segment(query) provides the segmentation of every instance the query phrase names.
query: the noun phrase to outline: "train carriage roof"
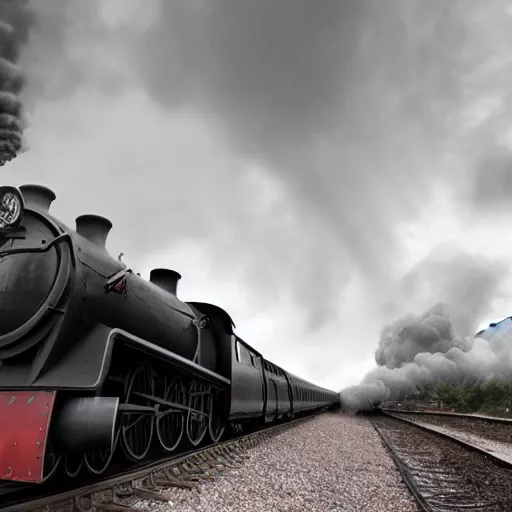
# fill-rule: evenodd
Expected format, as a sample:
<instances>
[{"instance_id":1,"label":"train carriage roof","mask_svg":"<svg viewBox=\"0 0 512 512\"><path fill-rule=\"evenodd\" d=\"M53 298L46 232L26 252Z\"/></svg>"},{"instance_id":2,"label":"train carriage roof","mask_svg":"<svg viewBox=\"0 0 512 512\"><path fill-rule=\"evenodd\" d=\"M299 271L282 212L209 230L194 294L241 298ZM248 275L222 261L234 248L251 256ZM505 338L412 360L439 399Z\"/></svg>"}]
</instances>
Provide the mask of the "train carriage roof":
<instances>
[{"instance_id":1,"label":"train carriage roof","mask_svg":"<svg viewBox=\"0 0 512 512\"><path fill-rule=\"evenodd\" d=\"M498 322L490 323L488 328L482 330L475 334L475 337L479 337L489 341L494 335L499 334L504 334L510 332L512 333L512 317L508 317Z\"/></svg>"}]
</instances>

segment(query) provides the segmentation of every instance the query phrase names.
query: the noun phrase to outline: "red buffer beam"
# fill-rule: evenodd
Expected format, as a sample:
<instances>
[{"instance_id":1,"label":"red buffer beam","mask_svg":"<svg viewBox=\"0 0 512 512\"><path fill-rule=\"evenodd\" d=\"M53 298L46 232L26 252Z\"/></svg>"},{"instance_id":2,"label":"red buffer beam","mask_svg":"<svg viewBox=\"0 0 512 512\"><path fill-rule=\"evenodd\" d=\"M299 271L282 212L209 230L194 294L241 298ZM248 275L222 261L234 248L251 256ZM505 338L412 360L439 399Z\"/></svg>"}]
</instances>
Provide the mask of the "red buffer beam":
<instances>
[{"instance_id":1,"label":"red buffer beam","mask_svg":"<svg viewBox=\"0 0 512 512\"><path fill-rule=\"evenodd\" d=\"M35 483L43 480L44 461L50 421L56 395L56 391L1 391L0 396L0 480L27 482Z\"/></svg>"}]
</instances>

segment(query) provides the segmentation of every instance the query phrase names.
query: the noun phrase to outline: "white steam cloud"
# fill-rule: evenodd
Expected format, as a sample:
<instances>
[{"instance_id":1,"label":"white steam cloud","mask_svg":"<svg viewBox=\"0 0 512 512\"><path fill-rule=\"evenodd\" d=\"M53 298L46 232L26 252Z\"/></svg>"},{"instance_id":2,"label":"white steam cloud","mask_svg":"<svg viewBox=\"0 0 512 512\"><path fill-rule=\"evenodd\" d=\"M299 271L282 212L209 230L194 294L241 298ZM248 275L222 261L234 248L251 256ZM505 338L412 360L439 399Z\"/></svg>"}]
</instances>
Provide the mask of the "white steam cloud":
<instances>
[{"instance_id":1,"label":"white steam cloud","mask_svg":"<svg viewBox=\"0 0 512 512\"><path fill-rule=\"evenodd\" d=\"M428 296L446 299L419 315L409 314L382 329L380 340L375 355L377 367L366 375L359 385L343 389L340 394L343 408L351 413L369 409L387 400L399 400L412 395L416 395L426 388L441 382L460 382L465 380L485 382L491 379L512 380L512 333L497 333L487 339L470 336L468 332L475 333L476 325L489 310L492 302L501 292L500 285L506 275L505 267L489 261L478 260L473 257L460 253L456 256L446 260L434 259L432 255L404 279L401 290L411 292L411 298L417 297L418 290L428 286L437 288L437 294L428 289ZM417 285L411 289L411 282Z\"/></svg>"}]
</instances>

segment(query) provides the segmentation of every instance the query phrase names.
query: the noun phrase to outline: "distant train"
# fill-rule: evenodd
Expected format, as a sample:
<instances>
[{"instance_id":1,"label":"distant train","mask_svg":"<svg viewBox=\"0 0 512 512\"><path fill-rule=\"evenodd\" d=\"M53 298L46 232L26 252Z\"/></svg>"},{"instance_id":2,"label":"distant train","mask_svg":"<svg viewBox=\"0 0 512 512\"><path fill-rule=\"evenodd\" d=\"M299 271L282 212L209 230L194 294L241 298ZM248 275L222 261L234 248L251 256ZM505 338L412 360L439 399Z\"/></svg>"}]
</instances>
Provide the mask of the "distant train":
<instances>
[{"instance_id":1,"label":"distant train","mask_svg":"<svg viewBox=\"0 0 512 512\"><path fill-rule=\"evenodd\" d=\"M498 334L504 334L512 330L512 317L508 317L498 322L493 322L489 324L488 328L479 331L475 336L485 339L488 341L493 337Z\"/></svg>"},{"instance_id":2,"label":"distant train","mask_svg":"<svg viewBox=\"0 0 512 512\"><path fill-rule=\"evenodd\" d=\"M56 194L44 186L26 185L19 188L0 186L0 480L40 483L63 471L72 478L85 471L99 476L106 471L114 457L118 460L140 461L155 453L175 451L183 441L195 446L208 439L218 443L227 427L235 431L251 429L266 423L289 420L302 415L340 406L338 393L314 385L271 363L234 333L234 323L226 311L209 303L180 301L176 296L179 273L166 269L153 269L148 282L127 268L121 260L112 258L104 247L112 224L96 214L77 217L75 232L48 213Z\"/></svg>"}]
</instances>

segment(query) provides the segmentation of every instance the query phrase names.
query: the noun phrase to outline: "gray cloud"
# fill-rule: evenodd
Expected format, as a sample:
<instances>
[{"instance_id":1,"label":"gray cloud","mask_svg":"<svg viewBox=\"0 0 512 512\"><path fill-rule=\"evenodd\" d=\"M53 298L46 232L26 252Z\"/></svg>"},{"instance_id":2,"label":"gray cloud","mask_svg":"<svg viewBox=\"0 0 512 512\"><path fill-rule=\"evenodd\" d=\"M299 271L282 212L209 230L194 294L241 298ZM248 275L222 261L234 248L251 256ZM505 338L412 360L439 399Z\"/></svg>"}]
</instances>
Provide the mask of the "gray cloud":
<instances>
[{"instance_id":1,"label":"gray cloud","mask_svg":"<svg viewBox=\"0 0 512 512\"><path fill-rule=\"evenodd\" d=\"M393 287L408 261L397 227L416 218L434 194L434 185L442 181L450 190L464 189L476 158L495 142L496 134L507 123L506 109L468 128L463 117L485 96L504 94L506 87L496 85L509 67L492 65L509 48L506 2L501 0L486 8L479 1L359 0L312 2L304 0L181 1L33 0L37 23L21 61L30 75L24 98L32 113L32 152L13 163L11 176L54 184L66 214L76 207L90 208L83 198L94 197L94 207L117 222L111 240L139 262L151 251L163 251L183 240L194 242L210 258L218 273L252 291L259 310L271 311L283 296L297 307L293 321L313 330L346 322L341 307L352 301L343 291L354 275L362 276L376 311L387 301L399 312L409 297ZM434 284L424 301L444 301L445 289ZM447 162L449 156L464 170L456 173ZM458 322L469 327L470 319L461 313ZM361 347L368 347L372 340L357 340ZM143 226L141 216L152 220ZM140 199L144 191L152 200Z\"/></svg>"},{"instance_id":2,"label":"gray cloud","mask_svg":"<svg viewBox=\"0 0 512 512\"><path fill-rule=\"evenodd\" d=\"M398 0L389 4L373 0L323 2L321 7L307 1L219 1L212 5L206 2L154 2L151 8L158 11L152 23L140 26L122 22L109 27L100 21L100 3L68 0L65 9L53 2L41 1L34 4L39 14L39 36L31 51L35 74L47 98L73 92L78 86L93 85L107 91L122 77L141 84L156 102L169 109L190 108L203 112L207 123L210 117L217 134L236 154L265 166L293 192L293 201L340 240L344 252L369 279L382 280L388 275L388 267L400 252L392 227L397 218L416 213L427 198L438 163L443 141L462 96L462 80L473 61L463 58L470 13L456 2L449 9L442 0L427 4ZM330 290L329 277L318 274L313 297ZM106 65L113 56L126 67Z\"/></svg>"},{"instance_id":3,"label":"gray cloud","mask_svg":"<svg viewBox=\"0 0 512 512\"><path fill-rule=\"evenodd\" d=\"M105 26L100 18L101 0L91 0L84 2L77 0L31 0L31 8L35 21L30 33L30 45L24 48L20 62L26 70L28 79L24 99L33 109L35 101L60 101L72 97L80 88L90 87L103 93L118 94L125 86L123 51L118 47L120 33ZM108 0L104 4L112 3Z\"/></svg>"},{"instance_id":4,"label":"gray cloud","mask_svg":"<svg viewBox=\"0 0 512 512\"><path fill-rule=\"evenodd\" d=\"M509 266L504 262L493 260L488 257L461 251L452 245L445 244L434 248L428 255L404 276L398 284L397 296L399 304L408 303L409 308L414 307L418 310L425 310L433 303L445 303L449 309L450 321L456 332L462 336L474 335L480 322L491 312L492 303L506 293L504 286L509 273Z\"/></svg>"},{"instance_id":5,"label":"gray cloud","mask_svg":"<svg viewBox=\"0 0 512 512\"><path fill-rule=\"evenodd\" d=\"M280 2L221 1L209 8L162 2L158 23L141 36L143 43L133 54L140 59L141 79L152 95L166 107L189 102L219 117L224 126L228 143L239 153L262 162L294 190L298 200L341 238L345 249L355 264L372 279L382 279L395 252L396 241L390 228L398 215L415 212L425 198L435 171L424 167L436 164L431 152L440 151L440 141L460 93L454 71L458 65L463 44L463 23L456 9L445 9L445 2L431 2L427 8L409 2L345 1L325 1L321 8L310 2L285 0ZM419 24L425 29L419 36L414 33ZM397 185L402 189L400 194L393 193Z\"/></svg>"},{"instance_id":6,"label":"gray cloud","mask_svg":"<svg viewBox=\"0 0 512 512\"><path fill-rule=\"evenodd\" d=\"M479 212L489 212L499 213L505 211L510 211L512 199L512 153L511 149L503 145L494 144L488 147L484 153L475 161L474 170L474 179L472 183L471 194L471 200L477 207Z\"/></svg>"}]
</instances>

